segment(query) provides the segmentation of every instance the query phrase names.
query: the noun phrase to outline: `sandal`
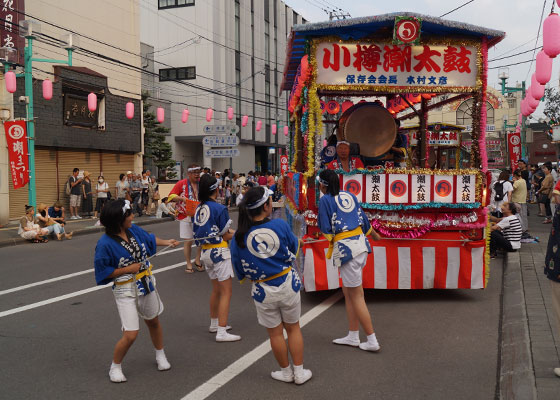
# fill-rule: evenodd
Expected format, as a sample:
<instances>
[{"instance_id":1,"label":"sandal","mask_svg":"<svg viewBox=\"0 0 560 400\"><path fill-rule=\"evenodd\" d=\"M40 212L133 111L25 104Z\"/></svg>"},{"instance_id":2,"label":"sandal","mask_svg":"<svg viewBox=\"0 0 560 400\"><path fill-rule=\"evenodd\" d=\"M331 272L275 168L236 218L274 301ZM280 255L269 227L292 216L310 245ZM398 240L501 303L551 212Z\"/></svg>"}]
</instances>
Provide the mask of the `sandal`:
<instances>
[{"instance_id":1,"label":"sandal","mask_svg":"<svg viewBox=\"0 0 560 400\"><path fill-rule=\"evenodd\" d=\"M187 266L184 272L188 274L190 274L194 273L194 270L191 265L190 269L188 266Z\"/></svg>"},{"instance_id":2,"label":"sandal","mask_svg":"<svg viewBox=\"0 0 560 400\"><path fill-rule=\"evenodd\" d=\"M204 266L200 265L202 264L197 264L195 261L194 265L197 271L200 272L204 272L205 270Z\"/></svg>"}]
</instances>

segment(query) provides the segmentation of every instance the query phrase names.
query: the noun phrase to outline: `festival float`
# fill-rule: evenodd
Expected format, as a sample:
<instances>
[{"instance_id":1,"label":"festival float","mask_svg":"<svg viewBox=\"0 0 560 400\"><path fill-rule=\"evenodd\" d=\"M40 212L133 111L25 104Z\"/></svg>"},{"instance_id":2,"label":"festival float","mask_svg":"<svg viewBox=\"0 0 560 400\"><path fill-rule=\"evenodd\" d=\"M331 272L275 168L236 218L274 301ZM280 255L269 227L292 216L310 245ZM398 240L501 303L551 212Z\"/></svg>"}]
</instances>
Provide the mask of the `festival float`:
<instances>
[{"instance_id":1,"label":"festival float","mask_svg":"<svg viewBox=\"0 0 560 400\"><path fill-rule=\"evenodd\" d=\"M374 227L384 238L372 243L372 251L363 272L363 287L379 289L485 289L489 274L487 205L490 199L485 190L490 183L485 145L486 123L486 97L488 49L503 39L505 32L414 13L405 12L294 26L289 36L282 88L289 91L290 135L286 150L289 157L289 169L282 178L282 190L285 197L288 221L294 231L303 240L300 267L307 292L335 289L342 286L338 271L326 256L328 244L317 229L317 212L320 196L316 176L333 156L342 163L336 164L342 189L355 194ZM460 151L463 127L428 123L428 112L451 102L474 98L473 126L468 138L472 143L470 153ZM349 144L351 162L336 154L335 141ZM363 168L352 168L354 159L362 160Z\"/></svg>"}]
</instances>

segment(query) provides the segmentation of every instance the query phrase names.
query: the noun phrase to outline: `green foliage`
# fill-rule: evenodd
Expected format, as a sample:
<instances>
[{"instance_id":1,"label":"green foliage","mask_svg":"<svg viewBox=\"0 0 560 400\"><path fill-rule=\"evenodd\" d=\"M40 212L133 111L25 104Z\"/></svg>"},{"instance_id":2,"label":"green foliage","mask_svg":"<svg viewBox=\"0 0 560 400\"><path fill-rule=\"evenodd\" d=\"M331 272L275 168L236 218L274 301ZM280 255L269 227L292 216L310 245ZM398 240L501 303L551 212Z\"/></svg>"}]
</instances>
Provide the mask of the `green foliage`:
<instances>
[{"instance_id":1,"label":"green foliage","mask_svg":"<svg viewBox=\"0 0 560 400\"><path fill-rule=\"evenodd\" d=\"M546 88L544 97L540 100L545 102L545 107L544 112L545 116L550 119L550 125L556 125L560 124L560 93L556 89L552 88Z\"/></svg>"},{"instance_id":2,"label":"green foliage","mask_svg":"<svg viewBox=\"0 0 560 400\"><path fill-rule=\"evenodd\" d=\"M172 156L172 149L170 144L165 141L165 134L169 133L170 129L166 128L158 122L154 113L150 112L151 105L148 101L149 94L146 92L142 92L144 126L145 130L144 137L144 143L145 157L151 159L154 165L158 167L159 174L159 178L163 178L172 179L176 178L176 173L173 169L176 163Z\"/></svg>"}]
</instances>

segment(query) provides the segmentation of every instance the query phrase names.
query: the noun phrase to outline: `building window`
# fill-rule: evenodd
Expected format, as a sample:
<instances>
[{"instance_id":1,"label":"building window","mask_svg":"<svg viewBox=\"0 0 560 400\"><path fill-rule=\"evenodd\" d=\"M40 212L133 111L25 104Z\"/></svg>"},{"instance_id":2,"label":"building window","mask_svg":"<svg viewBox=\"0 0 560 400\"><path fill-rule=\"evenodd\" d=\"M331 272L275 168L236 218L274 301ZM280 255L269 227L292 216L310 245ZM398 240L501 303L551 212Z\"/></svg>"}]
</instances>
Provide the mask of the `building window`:
<instances>
[{"instance_id":1,"label":"building window","mask_svg":"<svg viewBox=\"0 0 560 400\"><path fill-rule=\"evenodd\" d=\"M193 66L189 67L176 68L160 69L159 71L159 81L186 80L196 79L196 67Z\"/></svg>"},{"instance_id":2,"label":"building window","mask_svg":"<svg viewBox=\"0 0 560 400\"><path fill-rule=\"evenodd\" d=\"M158 9L164 9L181 7L194 6L195 4L195 0L158 0Z\"/></svg>"},{"instance_id":3,"label":"building window","mask_svg":"<svg viewBox=\"0 0 560 400\"><path fill-rule=\"evenodd\" d=\"M472 98L465 101L457 108L456 115L456 123L463 126L472 125L472 120L474 104L474 100ZM490 103L486 101L487 117L487 124L494 124L494 109Z\"/></svg>"},{"instance_id":4,"label":"building window","mask_svg":"<svg viewBox=\"0 0 560 400\"><path fill-rule=\"evenodd\" d=\"M509 108L515 109L516 107L516 99L514 98L508 98L507 100Z\"/></svg>"}]
</instances>

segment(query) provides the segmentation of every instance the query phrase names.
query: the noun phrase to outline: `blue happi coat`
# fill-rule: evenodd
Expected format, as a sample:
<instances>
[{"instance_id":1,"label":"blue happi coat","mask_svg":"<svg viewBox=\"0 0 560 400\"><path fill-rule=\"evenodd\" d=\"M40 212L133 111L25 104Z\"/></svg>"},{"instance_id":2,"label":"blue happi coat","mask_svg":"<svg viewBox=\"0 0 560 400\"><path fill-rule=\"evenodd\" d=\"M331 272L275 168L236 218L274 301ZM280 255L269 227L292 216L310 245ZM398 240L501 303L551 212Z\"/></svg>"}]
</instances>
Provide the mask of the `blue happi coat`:
<instances>
[{"instance_id":1,"label":"blue happi coat","mask_svg":"<svg viewBox=\"0 0 560 400\"><path fill-rule=\"evenodd\" d=\"M285 221L278 219L270 220L266 219L261 223L254 224L245 236L246 248L238 246L235 239L231 241L231 250L233 266L238 279L248 278L253 281L265 279L279 273L292 266L297 254L299 246L297 237L293 234ZM298 293L302 285L296 270L292 269L290 273L262 283L253 283L252 299L262 303L266 296L264 285L280 287L289 277L291 281L291 286L294 292Z\"/></svg>"},{"instance_id":2,"label":"blue happi coat","mask_svg":"<svg viewBox=\"0 0 560 400\"><path fill-rule=\"evenodd\" d=\"M155 235L147 233L145 230L133 224L129 230L129 232L139 245L140 249L140 254L133 255L114 239L105 234L98 241L96 246L94 260L95 274L95 278L98 285L103 285L109 283L114 280L107 277L112 274L115 269L125 267L137 262L148 262L147 258L156 253L157 248ZM135 295L134 288L130 285L123 285L121 286L114 286L114 290L124 295ZM134 274L125 274L116 278L115 281L127 281L134 277Z\"/></svg>"},{"instance_id":3,"label":"blue happi coat","mask_svg":"<svg viewBox=\"0 0 560 400\"><path fill-rule=\"evenodd\" d=\"M319 229L329 240L334 235L342 232L354 230L361 225L362 234L340 240L334 243L333 256L333 264L338 267L364 252L371 253L371 248L365 235L369 234L371 230L371 225L354 194L344 191L340 191L338 195L334 196L327 194L321 197L319 205L318 222Z\"/></svg>"},{"instance_id":4,"label":"blue happi coat","mask_svg":"<svg viewBox=\"0 0 560 400\"><path fill-rule=\"evenodd\" d=\"M230 219L227 207L211 200L197 206L193 221L193 228L196 247L205 244L220 244L223 240L222 235L226 234L233 220ZM217 263L230 258L229 248L223 247L224 248L202 249L203 253L210 252L210 258L213 263Z\"/></svg>"}]
</instances>

